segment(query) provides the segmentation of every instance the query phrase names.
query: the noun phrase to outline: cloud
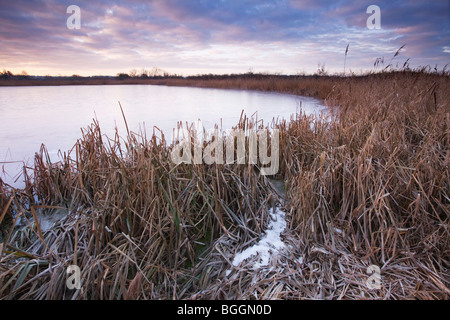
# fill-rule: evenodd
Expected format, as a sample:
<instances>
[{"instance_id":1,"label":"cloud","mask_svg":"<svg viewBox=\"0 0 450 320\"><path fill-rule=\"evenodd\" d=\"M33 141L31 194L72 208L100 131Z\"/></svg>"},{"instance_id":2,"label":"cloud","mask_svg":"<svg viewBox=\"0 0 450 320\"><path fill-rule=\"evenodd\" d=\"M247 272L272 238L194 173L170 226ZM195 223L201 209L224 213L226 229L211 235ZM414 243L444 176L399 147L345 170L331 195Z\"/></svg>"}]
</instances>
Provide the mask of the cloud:
<instances>
[{"instance_id":1,"label":"cloud","mask_svg":"<svg viewBox=\"0 0 450 320\"><path fill-rule=\"evenodd\" d=\"M257 71L283 71L287 73L294 73L300 70L315 71L319 62L325 62L329 70L342 71L345 47L350 43L347 67L354 69L369 69L377 57L392 55L401 45L406 44L402 58L409 58L416 64L438 64L442 66L449 61L449 1L436 1L424 3L420 1L378 1L381 11L381 30L368 30L366 26L368 15L365 10L373 1L277 0L263 2L254 0L187 1L183 0L123 1L77 1L81 9L81 30L70 30L65 26L68 15L65 10L74 1L38 0L29 1L17 0L2 3L0 13L0 38L2 67L18 72L26 68L29 73L94 74L114 74L136 68L159 66L174 72L245 72L251 66Z\"/></svg>"}]
</instances>

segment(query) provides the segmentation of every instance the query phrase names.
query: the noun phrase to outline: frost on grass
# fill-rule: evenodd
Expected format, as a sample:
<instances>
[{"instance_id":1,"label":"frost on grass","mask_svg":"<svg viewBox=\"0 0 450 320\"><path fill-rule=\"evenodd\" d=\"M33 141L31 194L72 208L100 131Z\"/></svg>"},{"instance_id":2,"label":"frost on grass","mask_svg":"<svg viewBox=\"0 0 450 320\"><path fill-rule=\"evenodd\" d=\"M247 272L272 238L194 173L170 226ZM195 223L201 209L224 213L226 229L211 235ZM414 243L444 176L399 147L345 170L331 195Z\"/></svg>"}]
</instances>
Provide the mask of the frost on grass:
<instances>
[{"instance_id":1,"label":"frost on grass","mask_svg":"<svg viewBox=\"0 0 450 320\"><path fill-rule=\"evenodd\" d=\"M268 228L265 232L265 235L261 238L259 242L239 253L235 256L232 262L233 266L238 266L242 262L250 258L254 258L255 261L253 265L254 269L269 265L268 264L272 255L275 254L286 246L280 237L286 226L285 213L281 209L277 207L274 212L270 213L271 219Z\"/></svg>"}]
</instances>

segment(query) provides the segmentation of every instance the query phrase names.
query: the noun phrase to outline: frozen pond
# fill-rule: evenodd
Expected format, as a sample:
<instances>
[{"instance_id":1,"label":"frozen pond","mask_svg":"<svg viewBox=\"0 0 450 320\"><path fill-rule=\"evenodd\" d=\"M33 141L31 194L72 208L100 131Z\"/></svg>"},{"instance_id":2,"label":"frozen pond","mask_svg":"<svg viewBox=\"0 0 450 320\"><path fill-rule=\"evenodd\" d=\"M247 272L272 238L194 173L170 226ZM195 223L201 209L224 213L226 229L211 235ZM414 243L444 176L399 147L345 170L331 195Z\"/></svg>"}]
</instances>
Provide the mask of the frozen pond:
<instances>
[{"instance_id":1,"label":"frozen pond","mask_svg":"<svg viewBox=\"0 0 450 320\"><path fill-rule=\"evenodd\" d=\"M119 103L122 105L130 131L138 132L145 126L148 138L152 135L154 125L160 128L166 136L166 140L171 141L173 129L179 121L196 122L199 118L206 130L213 128L215 123L222 124L222 129L228 129L237 124L242 111L249 117L256 112L259 119L263 119L265 124L275 118L288 119L300 109L307 113L314 113L324 109L318 100L299 96L283 94L252 91L142 85L93 85L91 86L50 86L0 87L0 162L1 170L0 177L9 184L21 170L23 163L32 164L34 153L39 151L41 144L45 144L53 161L58 161L58 151L69 151L81 135L81 129L91 124L93 119L97 118L104 133L112 137L116 124L121 135L125 137L126 131Z\"/></svg>"}]
</instances>

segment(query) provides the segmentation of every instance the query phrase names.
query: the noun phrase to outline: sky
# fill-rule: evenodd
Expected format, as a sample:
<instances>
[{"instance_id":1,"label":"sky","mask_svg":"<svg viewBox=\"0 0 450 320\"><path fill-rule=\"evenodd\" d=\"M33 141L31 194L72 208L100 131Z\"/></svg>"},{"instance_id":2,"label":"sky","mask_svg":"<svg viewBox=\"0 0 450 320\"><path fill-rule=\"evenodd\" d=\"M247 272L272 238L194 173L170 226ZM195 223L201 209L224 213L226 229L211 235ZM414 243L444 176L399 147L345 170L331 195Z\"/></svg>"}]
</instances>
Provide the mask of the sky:
<instances>
[{"instance_id":1,"label":"sky","mask_svg":"<svg viewBox=\"0 0 450 320\"><path fill-rule=\"evenodd\" d=\"M373 1L283 0L265 1L243 0L138 0L120 1L32 0L0 0L0 70L6 69L16 74L25 71L31 75L110 75L135 70L158 68L181 75L243 73L250 71L289 74L315 73L320 66L330 73L341 73L345 70L357 73L373 70L376 59L382 57L387 65L398 49L406 45L391 62L400 66L408 59L410 67L427 66L442 68L450 62L450 0L418 1ZM76 12L67 10L72 4L80 8L79 20ZM372 5L378 6L380 12L366 10ZM80 20L80 29L68 28L73 25Z\"/></svg>"}]
</instances>

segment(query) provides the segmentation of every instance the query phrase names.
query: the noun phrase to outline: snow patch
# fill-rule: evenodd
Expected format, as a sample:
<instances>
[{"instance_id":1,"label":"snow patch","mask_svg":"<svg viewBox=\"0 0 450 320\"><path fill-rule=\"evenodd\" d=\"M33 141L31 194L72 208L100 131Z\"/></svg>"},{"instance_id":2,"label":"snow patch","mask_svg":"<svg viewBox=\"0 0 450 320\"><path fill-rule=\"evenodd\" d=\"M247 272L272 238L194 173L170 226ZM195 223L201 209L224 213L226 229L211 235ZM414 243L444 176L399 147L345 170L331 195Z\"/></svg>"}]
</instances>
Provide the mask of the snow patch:
<instances>
[{"instance_id":1,"label":"snow patch","mask_svg":"<svg viewBox=\"0 0 450 320\"><path fill-rule=\"evenodd\" d=\"M49 230L58 222L68 215L68 213L67 209L61 209L63 208L59 209L58 209L52 213L48 213L44 214L43 213L38 211L36 213L40 227L42 232L45 232Z\"/></svg>"},{"instance_id":2,"label":"snow patch","mask_svg":"<svg viewBox=\"0 0 450 320\"><path fill-rule=\"evenodd\" d=\"M270 214L271 218L268 228L265 232L265 235L261 238L259 242L239 253L235 256L232 263L235 267L245 260L255 256L259 258L253 265L255 269L264 266L268 266L271 256L287 246L285 244L281 239L281 234L284 230L286 226L285 213L278 207Z\"/></svg>"}]
</instances>

